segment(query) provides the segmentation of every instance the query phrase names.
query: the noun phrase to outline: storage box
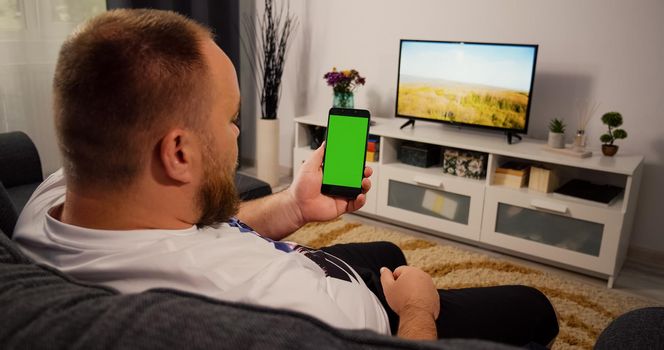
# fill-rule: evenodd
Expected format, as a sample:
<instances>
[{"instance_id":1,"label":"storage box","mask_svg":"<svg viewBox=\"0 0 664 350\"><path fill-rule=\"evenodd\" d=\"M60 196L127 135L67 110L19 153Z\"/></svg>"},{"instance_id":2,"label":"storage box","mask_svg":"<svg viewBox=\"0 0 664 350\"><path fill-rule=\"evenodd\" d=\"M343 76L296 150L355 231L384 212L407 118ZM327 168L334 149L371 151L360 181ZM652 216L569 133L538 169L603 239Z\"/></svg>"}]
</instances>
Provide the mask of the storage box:
<instances>
[{"instance_id":1,"label":"storage box","mask_svg":"<svg viewBox=\"0 0 664 350\"><path fill-rule=\"evenodd\" d=\"M531 190L547 193L551 192L558 187L559 179L557 175L553 170L547 169L543 167L538 167L532 166L530 170L528 186Z\"/></svg>"},{"instance_id":2,"label":"storage box","mask_svg":"<svg viewBox=\"0 0 664 350\"><path fill-rule=\"evenodd\" d=\"M528 164L516 162L509 162L495 169L493 185L500 185L515 188L520 188L525 186L527 182L529 173L530 165Z\"/></svg>"},{"instance_id":3,"label":"storage box","mask_svg":"<svg viewBox=\"0 0 664 350\"><path fill-rule=\"evenodd\" d=\"M369 162L377 162L378 160L378 156L379 152L366 151L366 161Z\"/></svg>"},{"instance_id":4,"label":"storage box","mask_svg":"<svg viewBox=\"0 0 664 350\"><path fill-rule=\"evenodd\" d=\"M403 163L420 167L428 167L439 164L440 156L440 146L430 144L415 142L404 142L399 146L397 159Z\"/></svg>"},{"instance_id":5,"label":"storage box","mask_svg":"<svg viewBox=\"0 0 664 350\"><path fill-rule=\"evenodd\" d=\"M448 148L444 150L443 159L443 165L445 173L465 177L477 179L481 179L486 176L487 158L487 154L478 152Z\"/></svg>"}]
</instances>

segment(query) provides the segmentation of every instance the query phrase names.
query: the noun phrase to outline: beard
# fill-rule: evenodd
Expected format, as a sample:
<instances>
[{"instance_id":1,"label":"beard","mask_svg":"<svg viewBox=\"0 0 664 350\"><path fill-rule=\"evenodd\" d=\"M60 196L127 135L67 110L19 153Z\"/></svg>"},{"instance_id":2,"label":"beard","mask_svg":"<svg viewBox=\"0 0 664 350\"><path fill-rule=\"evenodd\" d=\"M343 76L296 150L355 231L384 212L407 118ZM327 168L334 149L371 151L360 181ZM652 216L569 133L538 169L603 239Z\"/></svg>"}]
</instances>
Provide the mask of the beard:
<instances>
[{"instance_id":1,"label":"beard","mask_svg":"<svg viewBox=\"0 0 664 350\"><path fill-rule=\"evenodd\" d=\"M199 228L209 226L213 226L227 221L238 212L240 202L235 185L234 176L237 161L225 170L220 163L218 158L213 157L220 152L213 152L216 150L211 149L212 142L207 142L208 146L203 158L204 163L203 180L197 195L197 202L201 215L196 224Z\"/></svg>"}]
</instances>

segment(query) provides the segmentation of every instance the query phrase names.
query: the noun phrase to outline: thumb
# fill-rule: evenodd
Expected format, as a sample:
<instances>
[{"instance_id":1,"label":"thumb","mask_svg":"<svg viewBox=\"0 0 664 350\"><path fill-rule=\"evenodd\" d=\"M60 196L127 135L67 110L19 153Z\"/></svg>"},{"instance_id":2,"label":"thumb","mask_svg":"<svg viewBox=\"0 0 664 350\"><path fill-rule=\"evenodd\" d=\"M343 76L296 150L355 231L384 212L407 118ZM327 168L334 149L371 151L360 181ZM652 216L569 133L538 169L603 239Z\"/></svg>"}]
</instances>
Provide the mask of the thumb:
<instances>
[{"instance_id":1,"label":"thumb","mask_svg":"<svg viewBox=\"0 0 664 350\"><path fill-rule=\"evenodd\" d=\"M393 274L391 270L385 267L381 267L380 270L380 278L383 289L384 289L390 286L395 282Z\"/></svg>"},{"instance_id":2,"label":"thumb","mask_svg":"<svg viewBox=\"0 0 664 350\"><path fill-rule=\"evenodd\" d=\"M302 166L303 170L312 171L317 171L322 164L325 151L326 140L313 152L313 153L306 161Z\"/></svg>"}]
</instances>

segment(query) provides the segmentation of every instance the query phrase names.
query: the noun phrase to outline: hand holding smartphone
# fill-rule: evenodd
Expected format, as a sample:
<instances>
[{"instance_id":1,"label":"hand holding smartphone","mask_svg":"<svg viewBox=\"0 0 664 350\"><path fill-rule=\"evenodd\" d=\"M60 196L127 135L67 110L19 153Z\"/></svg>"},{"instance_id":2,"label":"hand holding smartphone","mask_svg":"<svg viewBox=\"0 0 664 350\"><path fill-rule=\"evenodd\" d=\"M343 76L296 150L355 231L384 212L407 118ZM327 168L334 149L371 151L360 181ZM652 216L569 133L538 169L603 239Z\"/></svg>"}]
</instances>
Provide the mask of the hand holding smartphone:
<instances>
[{"instance_id":1,"label":"hand holding smartphone","mask_svg":"<svg viewBox=\"0 0 664 350\"><path fill-rule=\"evenodd\" d=\"M323 177L321 193L328 195L353 199L363 192L361 187L365 166L367 142L369 132L370 118L369 110L353 109L331 108L329 112L323 167Z\"/></svg>"}]
</instances>

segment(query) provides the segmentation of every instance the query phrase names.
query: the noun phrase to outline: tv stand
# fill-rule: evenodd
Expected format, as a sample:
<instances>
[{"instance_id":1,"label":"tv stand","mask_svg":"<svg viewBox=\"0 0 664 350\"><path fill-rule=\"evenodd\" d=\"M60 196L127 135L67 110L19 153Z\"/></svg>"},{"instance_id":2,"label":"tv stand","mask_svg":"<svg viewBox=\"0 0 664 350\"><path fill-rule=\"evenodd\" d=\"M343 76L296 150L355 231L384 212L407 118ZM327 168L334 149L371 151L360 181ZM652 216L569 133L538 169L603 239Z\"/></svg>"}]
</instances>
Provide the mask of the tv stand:
<instances>
[{"instance_id":1,"label":"tv stand","mask_svg":"<svg viewBox=\"0 0 664 350\"><path fill-rule=\"evenodd\" d=\"M514 144L506 144L502 134L467 130L461 131L443 127L439 124L421 125L409 130L399 130L403 120L375 118L377 124L368 131L379 139L379 161L366 163L373 169L372 188L366 195L366 204L355 213L427 232L437 236L448 238L593 275L607 278L609 288L619 272L626 255L644 166L643 156L623 154L619 157L605 157L595 150L589 158L569 157L547 151L546 141L526 137ZM509 162L518 162L549 171L557 178L559 185L575 179L622 187L625 191L608 204L556 193L541 192L525 183L511 187L499 180L497 169ZM484 153L487 166L486 176L480 179L451 175L446 167L437 165L422 169L399 161L399 148L409 140L451 149ZM309 125L326 126L327 120L322 114L295 118L295 136L293 152L293 169L295 173L314 152L311 148L312 133ZM467 161L470 166L470 160L461 155L456 160Z\"/></svg>"},{"instance_id":2,"label":"tv stand","mask_svg":"<svg viewBox=\"0 0 664 350\"><path fill-rule=\"evenodd\" d=\"M414 127L415 121L415 119L408 119L405 123L401 125L399 129L401 130L402 129L409 125L411 125L411 127Z\"/></svg>"},{"instance_id":3,"label":"tv stand","mask_svg":"<svg viewBox=\"0 0 664 350\"><path fill-rule=\"evenodd\" d=\"M516 133L515 133L508 131L506 132L507 140L508 144L513 144L518 142L522 140L522 137ZM515 142L513 142L512 137L513 137L519 140Z\"/></svg>"}]
</instances>

